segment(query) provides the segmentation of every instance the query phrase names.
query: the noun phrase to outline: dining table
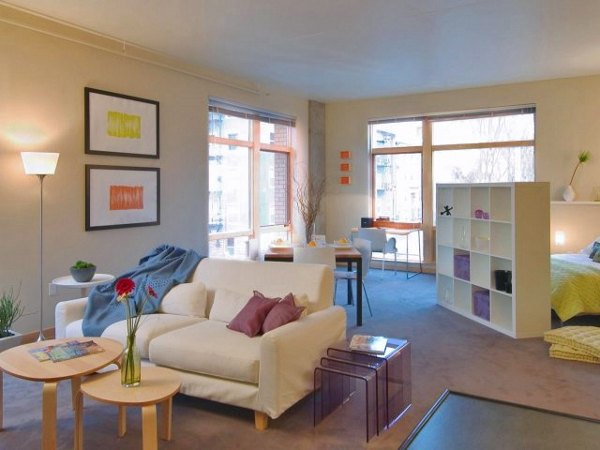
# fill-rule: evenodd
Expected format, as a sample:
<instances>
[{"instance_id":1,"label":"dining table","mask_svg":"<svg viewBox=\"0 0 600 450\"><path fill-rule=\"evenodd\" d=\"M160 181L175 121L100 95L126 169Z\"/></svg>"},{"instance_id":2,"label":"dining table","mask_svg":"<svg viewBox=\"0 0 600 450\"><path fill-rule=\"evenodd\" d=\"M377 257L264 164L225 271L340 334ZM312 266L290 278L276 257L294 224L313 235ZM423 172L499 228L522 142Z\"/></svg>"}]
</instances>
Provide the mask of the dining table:
<instances>
[{"instance_id":1,"label":"dining table","mask_svg":"<svg viewBox=\"0 0 600 450\"><path fill-rule=\"evenodd\" d=\"M362 297L362 276L363 271L362 262L362 258L360 252L353 247L349 246L334 246L335 250L336 263L346 263L348 271L352 271L354 266L356 267L356 326L362 326L362 319L363 313L362 308L363 304ZM272 247L264 254L264 260L267 261L293 262L293 246L278 246L276 249ZM348 278L348 304L352 304L352 280Z\"/></svg>"}]
</instances>

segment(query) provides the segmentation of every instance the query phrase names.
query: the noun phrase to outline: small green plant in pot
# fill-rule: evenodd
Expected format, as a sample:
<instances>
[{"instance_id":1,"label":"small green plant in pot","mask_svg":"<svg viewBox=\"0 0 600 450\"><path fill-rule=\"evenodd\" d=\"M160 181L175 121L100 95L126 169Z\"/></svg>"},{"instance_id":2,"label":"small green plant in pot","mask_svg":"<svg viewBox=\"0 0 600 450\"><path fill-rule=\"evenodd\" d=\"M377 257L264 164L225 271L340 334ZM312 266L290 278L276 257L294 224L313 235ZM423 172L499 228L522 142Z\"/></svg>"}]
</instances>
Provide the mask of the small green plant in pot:
<instances>
[{"instance_id":1,"label":"small green plant in pot","mask_svg":"<svg viewBox=\"0 0 600 450\"><path fill-rule=\"evenodd\" d=\"M80 282L86 282L90 281L93 277L96 271L96 266L92 263L80 260L78 260L74 265L70 267L70 272L75 281Z\"/></svg>"},{"instance_id":2,"label":"small green plant in pot","mask_svg":"<svg viewBox=\"0 0 600 450\"><path fill-rule=\"evenodd\" d=\"M7 291L3 291L0 297L0 338L13 336L15 333L11 330L12 324L23 315L24 308L21 304L20 300L18 300L19 295L19 291L15 292L12 288Z\"/></svg>"}]
</instances>

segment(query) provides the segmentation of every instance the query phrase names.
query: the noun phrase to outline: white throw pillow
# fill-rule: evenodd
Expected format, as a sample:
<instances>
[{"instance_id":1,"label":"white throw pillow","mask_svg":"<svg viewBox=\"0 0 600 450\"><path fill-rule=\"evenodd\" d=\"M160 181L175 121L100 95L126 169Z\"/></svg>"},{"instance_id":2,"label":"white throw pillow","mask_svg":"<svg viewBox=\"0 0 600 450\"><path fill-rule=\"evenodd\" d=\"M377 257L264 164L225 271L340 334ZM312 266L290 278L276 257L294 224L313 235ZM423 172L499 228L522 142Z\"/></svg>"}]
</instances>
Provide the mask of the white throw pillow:
<instances>
[{"instance_id":1,"label":"white throw pillow","mask_svg":"<svg viewBox=\"0 0 600 450\"><path fill-rule=\"evenodd\" d=\"M592 251L593 246L596 241L600 242L600 236L598 236L588 245L580 251L580 253L584 253L588 255L589 256Z\"/></svg>"},{"instance_id":2,"label":"white throw pillow","mask_svg":"<svg viewBox=\"0 0 600 450\"><path fill-rule=\"evenodd\" d=\"M207 299L206 286L201 282L192 282L190 283L182 283L175 286L165 295L159 307L158 312L179 315L199 317L206 317L206 311Z\"/></svg>"},{"instance_id":3,"label":"white throw pillow","mask_svg":"<svg viewBox=\"0 0 600 450\"><path fill-rule=\"evenodd\" d=\"M307 294L303 294L299 296L295 295L294 297L294 301L296 306L304 307L304 309L301 314L300 318L306 317L308 314L309 305L310 303L308 297L305 295Z\"/></svg>"},{"instance_id":4,"label":"white throw pillow","mask_svg":"<svg viewBox=\"0 0 600 450\"><path fill-rule=\"evenodd\" d=\"M242 294L225 289L217 289L215 292L213 304L209 314L209 319L229 323L241 310L248 302L251 296Z\"/></svg>"}]
</instances>

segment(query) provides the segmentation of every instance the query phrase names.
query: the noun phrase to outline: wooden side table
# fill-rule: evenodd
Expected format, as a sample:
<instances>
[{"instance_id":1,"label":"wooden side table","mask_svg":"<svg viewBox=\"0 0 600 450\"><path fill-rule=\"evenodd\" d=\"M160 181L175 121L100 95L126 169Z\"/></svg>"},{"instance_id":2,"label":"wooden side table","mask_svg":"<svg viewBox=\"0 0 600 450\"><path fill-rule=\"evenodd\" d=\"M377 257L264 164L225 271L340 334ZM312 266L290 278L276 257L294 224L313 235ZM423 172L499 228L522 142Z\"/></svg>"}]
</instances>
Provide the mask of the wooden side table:
<instances>
[{"instance_id":1,"label":"wooden side table","mask_svg":"<svg viewBox=\"0 0 600 450\"><path fill-rule=\"evenodd\" d=\"M172 432L172 398L179 391L181 383L179 377L170 369L159 367L143 367L141 383L139 386L126 388L121 385L119 370L90 377L81 384L80 391L76 401L75 426L75 440L74 447L79 450L83 448L83 394L102 402L113 404L119 406L118 436L123 437L126 432L126 406L138 406L142 408L142 424L143 450L154 450L158 448L157 416L156 406L161 403L161 419L160 438L166 440L170 440Z\"/></svg>"},{"instance_id":2,"label":"wooden side table","mask_svg":"<svg viewBox=\"0 0 600 450\"><path fill-rule=\"evenodd\" d=\"M94 337L95 338L63 339L48 340L17 346L0 353L0 429L3 424L3 407L2 400L3 372L25 380L43 382L42 413L42 449L56 449L57 386L59 381L70 379L74 404L77 399L82 376L92 373L118 360L123 350L122 344L111 339ZM102 347L105 351L60 362L45 361L41 362L30 354L28 350L59 344L75 340L83 341L92 340Z\"/></svg>"}]
</instances>

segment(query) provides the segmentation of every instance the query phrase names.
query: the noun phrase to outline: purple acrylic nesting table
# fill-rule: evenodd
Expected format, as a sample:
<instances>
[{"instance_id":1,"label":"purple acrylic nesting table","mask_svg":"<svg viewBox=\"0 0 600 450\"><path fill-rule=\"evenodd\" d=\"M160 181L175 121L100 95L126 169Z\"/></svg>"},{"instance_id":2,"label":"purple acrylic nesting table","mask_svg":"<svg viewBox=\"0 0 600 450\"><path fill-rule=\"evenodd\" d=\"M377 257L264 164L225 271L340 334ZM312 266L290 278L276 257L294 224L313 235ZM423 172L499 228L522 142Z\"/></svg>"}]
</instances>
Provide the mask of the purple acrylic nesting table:
<instances>
[{"instance_id":1,"label":"purple acrylic nesting table","mask_svg":"<svg viewBox=\"0 0 600 450\"><path fill-rule=\"evenodd\" d=\"M380 355L351 351L346 342L327 349L327 357L321 359L321 366L315 369L315 389L314 402L315 426L324 418L348 400L351 394L355 392L357 387L364 387L366 430L367 441L376 434L395 423L411 405L411 389L410 344L407 340L388 338L385 353Z\"/></svg>"}]
</instances>

